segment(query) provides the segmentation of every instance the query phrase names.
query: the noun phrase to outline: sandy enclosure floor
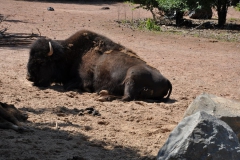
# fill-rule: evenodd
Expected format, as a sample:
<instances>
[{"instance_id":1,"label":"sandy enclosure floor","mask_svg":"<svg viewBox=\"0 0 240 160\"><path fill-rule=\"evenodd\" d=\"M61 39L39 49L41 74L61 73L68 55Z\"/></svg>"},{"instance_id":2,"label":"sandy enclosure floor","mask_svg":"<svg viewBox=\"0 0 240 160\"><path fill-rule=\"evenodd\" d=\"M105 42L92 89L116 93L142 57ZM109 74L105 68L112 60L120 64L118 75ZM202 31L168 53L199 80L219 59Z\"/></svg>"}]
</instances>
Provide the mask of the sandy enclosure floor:
<instances>
[{"instance_id":1,"label":"sandy enclosure floor","mask_svg":"<svg viewBox=\"0 0 240 160\"><path fill-rule=\"evenodd\" d=\"M182 118L185 110L196 96L204 92L231 99L240 100L240 43L224 42L179 35L156 33L125 28L114 22L115 20L136 18L151 17L151 14L143 10L133 10L125 4L118 3L110 4L95 4L48 3L6 0L0 0L0 15L10 15L6 21L0 24L0 27L8 27L8 33L38 33L53 39L64 39L81 29L88 29L104 35L120 43L133 50L148 63L157 69L173 83L173 90L170 103L149 103L141 101L123 102L119 101L107 102L96 101L97 95L89 93L80 94L73 91L65 92L60 86L55 86L42 90L32 86L26 79L26 66L28 59L29 46L19 46L15 47L5 46L0 46L0 101L13 104L19 109L30 115L26 125L33 129L33 132L20 134L10 130L0 130L0 159L7 160L37 160L46 159L55 160L77 159L99 160L154 159L163 144L172 130ZM90 114L79 115L78 110L87 108L91 107L100 112L101 116L94 116ZM53 12L46 11L49 6L55 8ZM100 10L105 6L109 6L111 10Z\"/></svg>"}]
</instances>

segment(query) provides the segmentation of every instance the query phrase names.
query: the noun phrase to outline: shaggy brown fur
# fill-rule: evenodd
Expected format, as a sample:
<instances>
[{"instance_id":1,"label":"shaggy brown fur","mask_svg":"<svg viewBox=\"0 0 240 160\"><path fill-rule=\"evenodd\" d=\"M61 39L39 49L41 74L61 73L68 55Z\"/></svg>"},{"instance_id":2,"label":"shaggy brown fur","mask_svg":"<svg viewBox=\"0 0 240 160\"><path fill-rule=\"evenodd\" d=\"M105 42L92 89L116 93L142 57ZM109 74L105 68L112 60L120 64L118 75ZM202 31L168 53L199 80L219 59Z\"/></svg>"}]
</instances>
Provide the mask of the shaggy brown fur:
<instances>
[{"instance_id":1,"label":"shaggy brown fur","mask_svg":"<svg viewBox=\"0 0 240 160\"><path fill-rule=\"evenodd\" d=\"M144 61L134 52L117 43L114 42L106 37L87 30L81 30L76 33L65 40L59 42L48 39L39 39L33 44L30 50L30 55L28 65L28 80L33 81L35 85L40 87L44 86L48 86L52 83L62 83L66 89L71 89L75 87L80 88L84 91L91 92L99 92L102 90L107 90L109 94L117 96L122 96L122 100L149 99L161 100L165 96L169 97L172 90L172 86L169 80L164 77L158 70L150 66ZM49 43L50 41L53 49L53 54L49 56Z\"/></svg>"}]
</instances>

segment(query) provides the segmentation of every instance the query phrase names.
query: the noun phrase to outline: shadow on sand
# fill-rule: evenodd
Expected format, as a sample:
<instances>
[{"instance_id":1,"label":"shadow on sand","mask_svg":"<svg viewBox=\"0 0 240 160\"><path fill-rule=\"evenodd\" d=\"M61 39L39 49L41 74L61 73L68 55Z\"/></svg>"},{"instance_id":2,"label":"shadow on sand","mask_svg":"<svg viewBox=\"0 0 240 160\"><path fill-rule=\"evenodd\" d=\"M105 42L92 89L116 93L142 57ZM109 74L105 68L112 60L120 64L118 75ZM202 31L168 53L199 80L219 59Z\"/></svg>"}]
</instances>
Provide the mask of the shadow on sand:
<instances>
[{"instance_id":1,"label":"shadow on sand","mask_svg":"<svg viewBox=\"0 0 240 160\"><path fill-rule=\"evenodd\" d=\"M95 139L89 134L93 128L91 128L90 124L85 123L84 126L77 125L69 121L63 122L62 121L58 123L59 128L56 127L55 121L51 122L45 121L35 123L27 121L26 124L31 130L31 132L25 132L21 134L16 132L12 130L4 130L0 129L1 138L0 149L0 159L15 159L17 156L20 159L29 159L38 160L42 159L75 160L113 160L111 159L120 160L152 160L157 158L151 155L143 156L139 155L139 150L126 146L119 145L112 141ZM51 112L51 114L57 114L56 109L55 111L50 109L45 108L37 109L29 108L23 107L25 108L19 108L19 110L30 113L33 117L35 115L37 116ZM84 134L74 131L74 128L81 129L82 129ZM66 114L69 115L76 111L72 110L66 110ZM64 130L64 127L73 128L67 131ZM19 155L20 151L23 154Z\"/></svg>"},{"instance_id":2,"label":"shadow on sand","mask_svg":"<svg viewBox=\"0 0 240 160\"><path fill-rule=\"evenodd\" d=\"M8 27L3 27L1 28L0 29L0 47L17 47L21 46L22 47L26 47L38 38L42 37L41 36L40 34L30 33L14 33L8 32ZM5 17L4 15L0 14L0 23L6 22L15 23L29 23L25 21L16 20L12 20L8 18L8 16Z\"/></svg>"},{"instance_id":3,"label":"shadow on sand","mask_svg":"<svg viewBox=\"0 0 240 160\"><path fill-rule=\"evenodd\" d=\"M25 33L8 33L6 32L2 35L0 35L1 36L0 39L0 47L19 47L19 46L23 47L27 47L34 41L38 38L40 38L39 34L35 34L33 33L29 34Z\"/></svg>"}]
</instances>

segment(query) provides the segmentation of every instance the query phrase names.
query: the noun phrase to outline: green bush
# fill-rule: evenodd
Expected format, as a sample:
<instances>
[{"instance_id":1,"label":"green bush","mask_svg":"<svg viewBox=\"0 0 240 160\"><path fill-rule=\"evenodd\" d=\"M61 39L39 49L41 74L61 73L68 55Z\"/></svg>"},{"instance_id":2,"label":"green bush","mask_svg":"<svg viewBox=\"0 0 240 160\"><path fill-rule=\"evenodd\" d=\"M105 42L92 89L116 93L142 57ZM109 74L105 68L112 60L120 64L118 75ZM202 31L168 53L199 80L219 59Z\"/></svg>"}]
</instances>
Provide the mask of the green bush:
<instances>
[{"instance_id":1,"label":"green bush","mask_svg":"<svg viewBox=\"0 0 240 160\"><path fill-rule=\"evenodd\" d=\"M145 25L146 29L156 31L160 31L161 30L159 25L157 25L153 19L148 18L145 23Z\"/></svg>"},{"instance_id":2,"label":"green bush","mask_svg":"<svg viewBox=\"0 0 240 160\"><path fill-rule=\"evenodd\" d=\"M240 3L237 3L235 9L238 11L240 11Z\"/></svg>"}]
</instances>

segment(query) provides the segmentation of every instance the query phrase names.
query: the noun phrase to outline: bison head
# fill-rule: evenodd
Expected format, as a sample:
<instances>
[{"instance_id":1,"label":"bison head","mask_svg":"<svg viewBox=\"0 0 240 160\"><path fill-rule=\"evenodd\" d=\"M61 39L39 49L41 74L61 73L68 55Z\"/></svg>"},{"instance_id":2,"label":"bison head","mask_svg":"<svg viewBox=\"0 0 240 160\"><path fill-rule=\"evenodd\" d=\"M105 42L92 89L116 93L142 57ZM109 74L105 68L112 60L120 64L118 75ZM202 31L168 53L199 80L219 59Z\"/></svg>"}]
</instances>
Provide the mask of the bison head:
<instances>
[{"instance_id":1,"label":"bison head","mask_svg":"<svg viewBox=\"0 0 240 160\"><path fill-rule=\"evenodd\" d=\"M40 87L45 87L49 86L52 82L56 82L59 81L60 77L59 73L61 73L61 68L62 63L60 61L64 60L63 56L64 52L63 51L63 47L58 43L49 39L44 38L40 38L33 43L30 49L29 62L28 60L27 69L27 78L28 80L33 82L33 85Z\"/></svg>"}]
</instances>

